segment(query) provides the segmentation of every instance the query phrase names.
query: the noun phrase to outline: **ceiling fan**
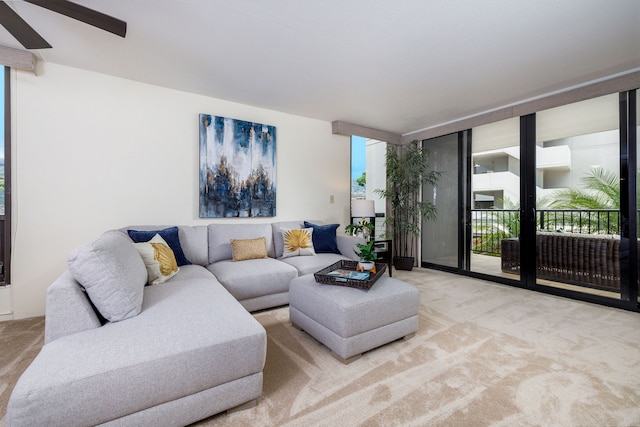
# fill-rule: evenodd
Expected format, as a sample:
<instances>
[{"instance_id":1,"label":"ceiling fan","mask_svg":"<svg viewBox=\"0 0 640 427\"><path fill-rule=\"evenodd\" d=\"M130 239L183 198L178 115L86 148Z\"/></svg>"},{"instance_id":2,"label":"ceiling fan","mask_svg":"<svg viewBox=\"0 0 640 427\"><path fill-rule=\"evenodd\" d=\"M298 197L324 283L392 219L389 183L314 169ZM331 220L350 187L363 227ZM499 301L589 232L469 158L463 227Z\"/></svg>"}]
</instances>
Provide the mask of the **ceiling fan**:
<instances>
[{"instance_id":1,"label":"ceiling fan","mask_svg":"<svg viewBox=\"0 0 640 427\"><path fill-rule=\"evenodd\" d=\"M64 0L22 0L47 9L96 27L120 36L125 38L127 27L126 22L70 1ZM6 1L0 1L0 24L4 27L27 49L38 49L51 48L52 46L41 36L8 5Z\"/></svg>"}]
</instances>

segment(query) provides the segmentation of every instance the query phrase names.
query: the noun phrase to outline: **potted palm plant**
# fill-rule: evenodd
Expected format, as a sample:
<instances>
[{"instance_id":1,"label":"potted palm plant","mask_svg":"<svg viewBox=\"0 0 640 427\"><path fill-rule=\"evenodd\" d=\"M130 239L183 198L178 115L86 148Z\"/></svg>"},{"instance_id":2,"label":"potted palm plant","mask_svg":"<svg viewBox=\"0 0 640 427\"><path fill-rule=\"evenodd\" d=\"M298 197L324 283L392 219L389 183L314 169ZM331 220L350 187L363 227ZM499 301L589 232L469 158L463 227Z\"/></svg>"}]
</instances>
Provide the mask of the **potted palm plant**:
<instances>
[{"instance_id":1,"label":"potted palm plant","mask_svg":"<svg viewBox=\"0 0 640 427\"><path fill-rule=\"evenodd\" d=\"M435 205L429 201L422 201L421 194L422 184L428 184L435 185L441 174L440 172L430 170L428 165L429 151L421 146L418 140L414 140L402 147L399 153L393 146L387 147L386 158L386 169L387 185L386 189L378 189L374 192L385 199L391 204L391 210L385 221L389 235L393 239L394 257L394 265L396 269L405 270L412 270L415 261L413 240L420 236L421 224L422 220L431 220L436 218L437 211Z\"/></svg>"}]
</instances>

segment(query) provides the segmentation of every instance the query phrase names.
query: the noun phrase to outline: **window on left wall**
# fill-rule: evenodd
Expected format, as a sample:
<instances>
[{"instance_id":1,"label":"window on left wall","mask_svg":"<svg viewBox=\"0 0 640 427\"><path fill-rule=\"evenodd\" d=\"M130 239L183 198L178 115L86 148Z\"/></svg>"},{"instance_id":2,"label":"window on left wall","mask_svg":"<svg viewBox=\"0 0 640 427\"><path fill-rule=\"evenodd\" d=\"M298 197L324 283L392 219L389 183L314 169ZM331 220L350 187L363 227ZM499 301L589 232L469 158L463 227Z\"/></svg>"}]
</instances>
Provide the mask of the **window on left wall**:
<instances>
[{"instance_id":1,"label":"window on left wall","mask_svg":"<svg viewBox=\"0 0 640 427\"><path fill-rule=\"evenodd\" d=\"M387 143L383 141L352 135L351 140L351 198L352 212L351 219L352 223L358 223L362 218L354 215L353 204L354 200L369 200L374 202L374 220L367 219L367 222L372 222L374 226L371 236L381 239L385 236L385 215L386 209L385 200L378 195L376 190L386 188L386 155Z\"/></svg>"},{"instance_id":2,"label":"window on left wall","mask_svg":"<svg viewBox=\"0 0 640 427\"><path fill-rule=\"evenodd\" d=\"M10 67L0 66L0 70L3 77L3 81L0 85L0 98L3 100L0 104L0 286L8 285L10 282L10 260L11 234L10 215L11 211L10 196L10 186L11 182L10 163L11 134L10 123Z\"/></svg>"}]
</instances>

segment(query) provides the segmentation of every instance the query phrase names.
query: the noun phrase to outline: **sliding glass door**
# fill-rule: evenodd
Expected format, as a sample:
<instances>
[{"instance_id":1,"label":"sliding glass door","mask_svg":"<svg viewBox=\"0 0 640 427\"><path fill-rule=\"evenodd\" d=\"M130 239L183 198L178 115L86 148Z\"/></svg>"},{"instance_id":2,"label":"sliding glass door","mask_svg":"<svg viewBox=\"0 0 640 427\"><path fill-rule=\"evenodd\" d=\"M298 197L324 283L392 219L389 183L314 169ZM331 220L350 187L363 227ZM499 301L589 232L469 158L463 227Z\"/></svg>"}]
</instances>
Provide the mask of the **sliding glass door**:
<instances>
[{"instance_id":1,"label":"sliding glass door","mask_svg":"<svg viewBox=\"0 0 640 427\"><path fill-rule=\"evenodd\" d=\"M520 255L518 238L520 234L520 179L521 175L519 118L513 118L473 128L471 143L470 203L467 216L471 231L468 244L470 261L467 269L473 272L519 280L520 272Z\"/></svg>"},{"instance_id":2,"label":"sliding glass door","mask_svg":"<svg viewBox=\"0 0 640 427\"><path fill-rule=\"evenodd\" d=\"M423 186L423 201L430 201L437 207L437 220L422 222L423 235L430 237L422 240L421 250L423 263L431 263L443 266L458 268L459 256L459 239L458 235L459 219L459 200L461 196L458 183L459 155L458 134L451 134L423 142L423 148L429 150L429 163L430 169L440 172L441 175L436 186L427 185Z\"/></svg>"},{"instance_id":3,"label":"sliding glass door","mask_svg":"<svg viewBox=\"0 0 640 427\"><path fill-rule=\"evenodd\" d=\"M621 215L619 103L619 94L613 94L536 113L535 167L536 191L536 275L538 285L556 287L616 298L620 295L620 271Z\"/></svg>"},{"instance_id":4,"label":"sliding glass door","mask_svg":"<svg viewBox=\"0 0 640 427\"><path fill-rule=\"evenodd\" d=\"M638 92L630 91L600 97L476 127L465 131L423 141L423 145L431 151L430 161L433 168L444 173L436 187L425 186L422 198L435 202L439 219L422 224L422 265L492 279L500 282L606 304L636 309L640 290L638 243L640 188L638 181L640 158L637 148L639 114L637 110Z\"/></svg>"}]
</instances>

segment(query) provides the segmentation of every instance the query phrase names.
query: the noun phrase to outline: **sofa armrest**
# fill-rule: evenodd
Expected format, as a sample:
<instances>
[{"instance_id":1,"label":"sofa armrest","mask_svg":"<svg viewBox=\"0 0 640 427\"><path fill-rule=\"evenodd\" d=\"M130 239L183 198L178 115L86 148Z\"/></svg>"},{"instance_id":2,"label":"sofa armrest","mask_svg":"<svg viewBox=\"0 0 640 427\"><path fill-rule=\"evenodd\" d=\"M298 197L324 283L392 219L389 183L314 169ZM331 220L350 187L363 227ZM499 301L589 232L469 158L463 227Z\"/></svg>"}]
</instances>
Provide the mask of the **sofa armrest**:
<instances>
[{"instance_id":1,"label":"sofa armrest","mask_svg":"<svg viewBox=\"0 0 640 427\"><path fill-rule=\"evenodd\" d=\"M343 234L336 234L336 241L338 248L342 255L356 261L360 259L354 251L355 246L357 243L366 244L366 239L359 237Z\"/></svg>"},{"instance_id":2,"label":"sofa armrest","mask_svg":"<svg viewBox=\"0 0 640 427\"><path fill-rule=\"evenodd\" d=\"M45 344L62 337L86 330L101 327L101 322L92 305L88 297L68 270L47 288L46 295L45 338Z\"/></svg>"}]
</instances>

